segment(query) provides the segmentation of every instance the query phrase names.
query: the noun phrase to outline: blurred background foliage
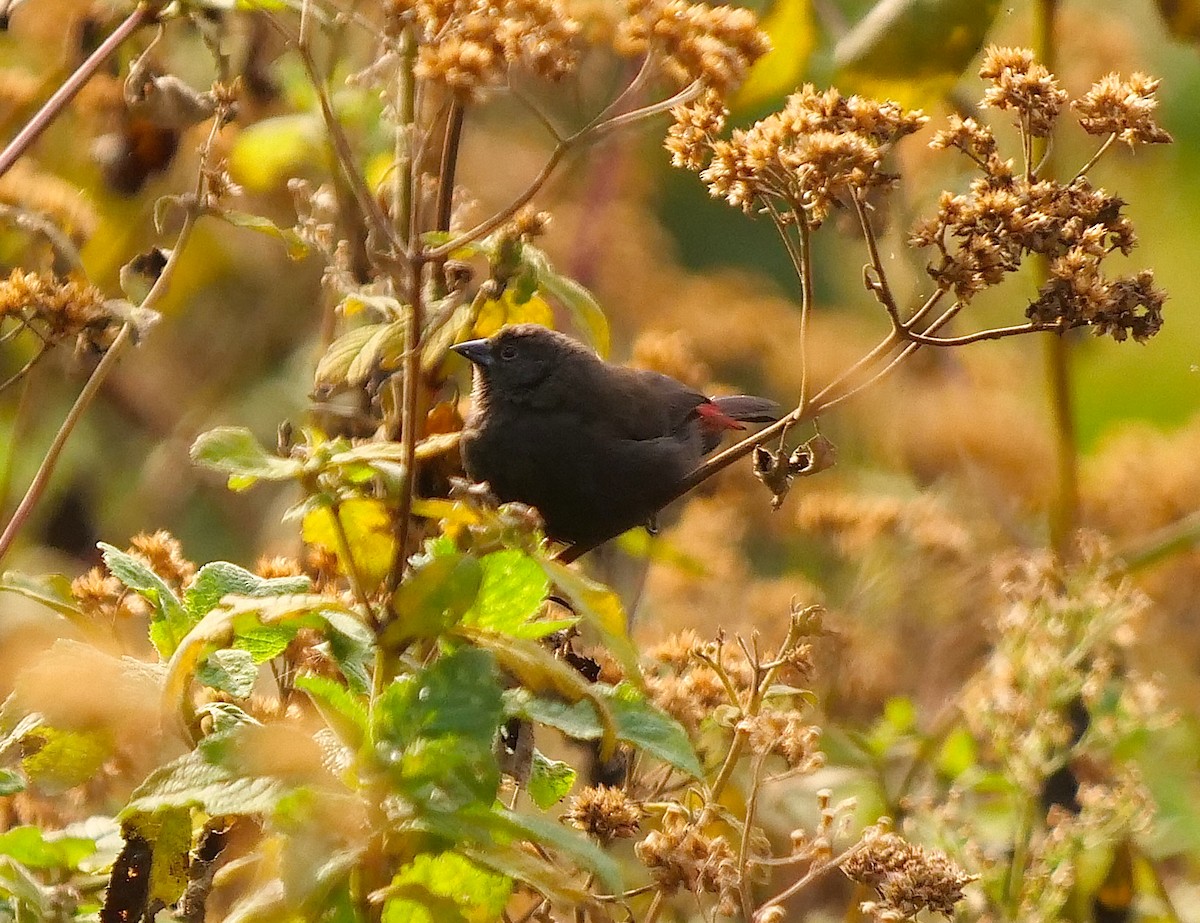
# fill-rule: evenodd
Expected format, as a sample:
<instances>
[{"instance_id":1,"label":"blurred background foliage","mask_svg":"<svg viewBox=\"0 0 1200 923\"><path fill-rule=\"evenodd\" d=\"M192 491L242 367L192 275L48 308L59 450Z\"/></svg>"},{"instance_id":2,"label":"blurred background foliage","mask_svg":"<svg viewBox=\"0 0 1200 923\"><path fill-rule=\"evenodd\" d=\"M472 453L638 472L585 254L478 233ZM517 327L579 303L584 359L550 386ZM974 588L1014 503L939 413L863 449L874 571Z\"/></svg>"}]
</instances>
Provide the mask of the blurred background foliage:
<instances>
[{"instance_id":1,"label":"blurred background foliage","mask_svg":"<svg viewBox=\"0 0 1200 923\"><path fill-rule=\"evenodd\" d=\"M986 614L997 606L995 566L1013 552L1044 547L1055 488L1054 436L1040 338L1024 337L949 351L926 350L889 379L819 422L839 449L838 466L796 489L778 513L743 465L707 483L650 544L651 568L636 596L635 638L648 643L679 629L782 632L792 603L823 603L830 611L817 681L825 710L846 726L912 729L905 701L932 712L957 693L987 650ZM1178 529L1200 506L1200 294L1193 282L1200 227L1200 5L1191 0L1064 0L1056 5L1055 72L1073 96L1111 70L1160 76L1161 122L1176 138L1170 147L1113 151L1091 177L1123 198L1142 239L1127 268L1153 267L1169 298L1163 332L1145 345L1072 336L1081 479L1081 522L1138 563L1135 579L1152 600L1133 654L1164 683L1184 719L1162 737L1158 795L1169 802L1176 839L1164 850L1200 849L1200 741L1194 718L1200 705L1200 528ZM279 516L296 498L268 487L237 496L189 462L187 450L197 433L222 424L249 426L269 445L279 421L304 422L328 309L315 262L292 262L277 239L211 222L201 223L154 334L114 374L78 432L11 568L76 574L99 560L94 543L165 527L178 536L193 559L251 562L261 554L295 553L300 538ZM773 228L710 199L694 175L670 169L658 130L617 133L572 158L535 203L555 216L544 246L558 267L593 290L613 326L615 358L653 366L697 385L773 395L787 406L799 389L797 283ZM963 165L924 146L943 115L978 98L977 54L984 43L1030 45L1037 11L1029 0L779 0L759 10L776 46L742 89L736 121L760 117L803 80L898 99L936 116L925 132L900 146L895 166L905 179L889 202L884 251L901 304L916 298L924 277L922 256L904 245L907 229L933 208L942 189L960 191L969 177ZM156 243L154 201L191 183L201 127L175 138L156 137L122 115L119 80L135 51L124 50L0 185L0 201L43 210L82 241L81 259L94 283L115 294L120 264ZM253 12L232 12L248 82L237 124L220 136L245 206L287 228L295 219L288 178L326 176L330 159L305 75ZM90 46L112 12L74 0L28 0L0 36L0 135L9 138ZM816 239L817 303L810 357L818 385L866 351L886 329L880 310L861 286L862 246L836 216ZM20 386L0 395L0 509L9 511L28 482L87 371L57 354ZM515 105L499 101L467 124L460 180L486 215L525 187L550 147ZM344 83L333 78L337 109L376 180L386 173L390 140L373 93ZM544 95L555 116L578 125L621 77L612 61L586 68L574 94ZM159 52L167 69L200 87L213 79L202 30L175 31ZM1013 321L1037 289L1032 275L1023 275L972 303L973 327ZM20 603L8 600L0 629L0 678L22 649ZM1058 164L1082 164L1094 150L1094 140L1067 127L1052 143ZM28 261L29 237L6 229L0 232L0 270ZM596 564L621 584L624 563L608 552ZM28 358L0 351L0 379Z\"/></svg>"}]
</instances>

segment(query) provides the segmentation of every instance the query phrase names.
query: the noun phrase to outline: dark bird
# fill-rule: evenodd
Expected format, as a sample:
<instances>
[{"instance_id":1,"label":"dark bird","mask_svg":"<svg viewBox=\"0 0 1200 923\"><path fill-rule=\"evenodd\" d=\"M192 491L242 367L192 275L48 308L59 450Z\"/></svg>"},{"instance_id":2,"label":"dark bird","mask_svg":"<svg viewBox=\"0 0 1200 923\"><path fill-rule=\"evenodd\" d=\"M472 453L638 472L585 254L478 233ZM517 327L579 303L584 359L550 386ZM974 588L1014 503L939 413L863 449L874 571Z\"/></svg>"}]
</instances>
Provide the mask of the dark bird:
<instances>
[{"instance_id":1,"label":"dark bird","mask_svg":"<svg viewBox=\"0 0 1200 923\"><path fill-rule=\"evenodd\" d=\"M454 349L475 364L471 410L461 437L462 456L467 473L476 481L487 481L499 500L524 502L540 510L549 537L572 544L593 545L651 520L672 499L682 481L718 444L726 431L745 429L745 422L767 423L777 418L778 407L773 401L751 396L708 397L663 374L607 364L583 345L562 334L537 325L523 324L505 328L490 338L460 343Z\"/></svg>"}]
</instances>

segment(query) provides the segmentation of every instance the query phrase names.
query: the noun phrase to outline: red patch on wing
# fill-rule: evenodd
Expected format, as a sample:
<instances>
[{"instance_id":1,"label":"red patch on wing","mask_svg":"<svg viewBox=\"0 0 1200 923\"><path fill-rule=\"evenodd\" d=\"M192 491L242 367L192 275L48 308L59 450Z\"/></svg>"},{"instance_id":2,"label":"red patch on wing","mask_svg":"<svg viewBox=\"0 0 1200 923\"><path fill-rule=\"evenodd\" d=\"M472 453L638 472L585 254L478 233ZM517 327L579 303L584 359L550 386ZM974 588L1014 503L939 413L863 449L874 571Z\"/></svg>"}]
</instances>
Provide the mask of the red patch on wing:
<instances>
[{"instance_id":1,"label":"red patch on wing","mask_svg":"<svg viewBox=\"0 0 1200 923\"><path fill-rule=\"evenodd\" d=\"M736 430L745 430L746 426L734 418L726 414L714 403L709 401L696 406L696 411L699 415L701 423L708 428L715 430L731 429Z\"/></svg>"}]
</instances>

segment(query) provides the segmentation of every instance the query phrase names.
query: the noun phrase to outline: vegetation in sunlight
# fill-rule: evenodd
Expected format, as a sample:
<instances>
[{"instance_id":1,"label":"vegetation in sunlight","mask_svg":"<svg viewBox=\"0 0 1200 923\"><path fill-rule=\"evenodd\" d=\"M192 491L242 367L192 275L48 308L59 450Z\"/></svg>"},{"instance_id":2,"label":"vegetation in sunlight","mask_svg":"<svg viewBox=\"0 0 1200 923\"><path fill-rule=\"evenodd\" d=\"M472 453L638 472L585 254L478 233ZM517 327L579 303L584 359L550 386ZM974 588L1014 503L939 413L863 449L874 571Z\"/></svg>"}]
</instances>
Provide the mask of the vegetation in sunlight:
<instances>
[{"instance_id":1,"label":"vegetation in sunlight","mask_svg":"<svg viewBox=\"0 0 1200 923\"><path fill-rule=\"evenodd\" d=\"M976 921L1189 920L1199 912L1200 740L1191 620L1200 540L1199 403L1165 391L1193 322L1158 196L1184 184L1197 139L1171 80L1200 81L1200 67L1144 54L1118 5L1028 0L1011 7L971 0L783 0L743 7L674 0L277 0L0 3L0 509L0 923L7 921L629 921L949 918ZM652 528L565 545L535 509L466 476L459 456L472 372L455 347L517 323L561 329L604 358L665 373L704 394L769 394L780 415L721 417L727 428L773 419L695 466ZM1107 442L1082 438L1088 397L1107 361L1141 369L1125 389L1161 387L1181 426L1172 432L1113 421ZM1136 15L1194 42L1193 5L1162 2ZM1098 51L1079 47L1080 22L1096 27ZM701 267L680 265L699 246L715 250Z\"/></svg>"}]
</instances>

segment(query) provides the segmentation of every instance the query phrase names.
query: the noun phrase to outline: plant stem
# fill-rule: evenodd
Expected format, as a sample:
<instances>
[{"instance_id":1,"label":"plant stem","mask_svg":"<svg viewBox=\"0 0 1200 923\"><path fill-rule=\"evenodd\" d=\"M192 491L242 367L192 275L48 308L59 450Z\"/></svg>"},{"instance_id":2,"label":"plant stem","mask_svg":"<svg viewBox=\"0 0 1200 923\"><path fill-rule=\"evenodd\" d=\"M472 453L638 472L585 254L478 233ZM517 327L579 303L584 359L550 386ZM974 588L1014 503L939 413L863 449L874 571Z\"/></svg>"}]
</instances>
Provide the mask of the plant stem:
<instances>
[{"instance_id":1,"label":"plant stem","mask_svg":"<svg viewBox=\"0 0 1200 923\"><path fill-rule=\"evenodd\" d=\"M133 340L135 331L133 323L127 322L120 329L116 337L92 373L60 427L26 492L0 538L0 562L4 559L16 538L47 486L63 450L73 431L121 356ZM165 295L196 220L195 212L189 211L165 266L140 306L143 311L153 311Z\"/></svg>"},{"instance_id":2,"label":"plant stem","mask_svg":"<svg viewBox=\"0 0 1200 923\"><path fill-rule=\"evenodd\" d=\"M410 27L404 31L401 40L401 59L399 79L397 109L397 128L394 148L395 170L392 193L393 225L401 235L404 245L409 248L413 247L412 235L414 231L413 213L414 143L415 139L416 83L414 72L418 45Z\"/></svg>"},{"instance_id":3,"label":"plant stem","mask_svg":"<svg viewBox=\"0 0 1200 923\"><path fill-rule=\"evenodd\" d=\"M1049 525L1051 546L1062 560L1070 556L1073 536L1078 524L1078 457L1079 453L1075 404L1071 365L1072 342L1062 333L1046 336L1044 351L1044 364L1056 450L1056 495ZM1054 39L1054 26L1059 0L1036 0L1034 7L1033 46L1038 57L1052 73L1056 69L1057 50ZM1043 176L1053 176L1055 172L1054 144L1037 138L1032 160L1042 163ZM1036 256L1033 263L1038 285L1044 283L1049 277L1048 259L1044 256Z\"/></svg>"},{"instance_id":4,"label":"plant stem","mask_svg":"<svg viewBox=\"0 0 1200 923\"><path fill-rule=\"evenodd\" d=\"M398 586L406 568L417 473L416 445L419 439L420 380L423 315L423 274L424 260L415 254L409 257L411 275L410 298L405 329L405 344L403 374L401 436L404 477L401 485L395 530L397 538L395 554L387 585L390 590Z\"/></svg>"},{"instance_id":5,"label":"plant stem","mask_svg":"<svg viewBox=\"0 0 1200 923\"><path fill-rule=\"evenodd\" d=\"M56 118L103 64L137 29L158 15L159 4L144 3L135 8L96 49L59 87L4 149L0 154L0 176L4 175Z\"/></svg>"},{"instance_id":6,"label":"plant stem","mask_svg":"<svg viewBox=\"0 0 1200 923\"><path fill-rule=\"evenodd\" d=\"M133 334L133 325L127 322L120 329L115 339L95 369L61 425L26 492L0 538L0 561L3 560L48 484L63 450L79 421L120 357L131 342Z\"/></svg>"}]
</instances>

